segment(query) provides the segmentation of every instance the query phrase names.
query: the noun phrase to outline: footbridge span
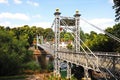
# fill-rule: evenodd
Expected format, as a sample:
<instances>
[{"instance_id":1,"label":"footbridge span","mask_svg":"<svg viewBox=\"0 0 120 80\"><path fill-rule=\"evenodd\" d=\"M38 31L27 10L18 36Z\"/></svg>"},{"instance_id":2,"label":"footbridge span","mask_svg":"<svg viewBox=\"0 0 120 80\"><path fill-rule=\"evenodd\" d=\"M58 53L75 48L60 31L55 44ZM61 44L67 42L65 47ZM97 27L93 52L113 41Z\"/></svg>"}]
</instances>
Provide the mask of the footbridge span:
<instances>
[{"instance_id":1,"label":"footbridge span","mask_svg":"<svg viewBox=\"0 0 120 80\"><path fill-rule=\"evenodd\" d=\"M58 76L60 76L60 70L61 62L66 62L67 64L67 78L71 78L72 74L71 72L71 68L74 66L72 65L81 66L84 68L84 77L88 80L90 79L89 70L95 71L100 73L103 79L104 78L105 80L109 80L110 77L112 77L112 80L119 80L120 78L120 57L119 53L101 52L92 52L84 43L81 39L80 36L80 25L79 27L80 21L80 16L81 16L77 10L74 16L75 17L66 17L60 16L61 12L60 14L59 9L56 9L56 12L54 13L55 17L51 28L55 27L54 28L55 36L55 40L54 44L40 44L39 41L39 36L37 36L37 46L43 48L45 51L54 56L54 74ZM63 49L59 46L60 44L60 26L64 26L64 28L63 29L67 30L72 31L72 33L75 33L71 35L74 37L74 48L73 50ZM120 39L110 34L103 31L104 32L109 36L117 41L120 41ZM87 48L87 52L81 44L81 43ZM69 24L65 21L66 19L70 20L69 23ZM114 73L117 71L119 73ZM118 76L115 75L117 74Z\"/></svg>"}]
</instances>

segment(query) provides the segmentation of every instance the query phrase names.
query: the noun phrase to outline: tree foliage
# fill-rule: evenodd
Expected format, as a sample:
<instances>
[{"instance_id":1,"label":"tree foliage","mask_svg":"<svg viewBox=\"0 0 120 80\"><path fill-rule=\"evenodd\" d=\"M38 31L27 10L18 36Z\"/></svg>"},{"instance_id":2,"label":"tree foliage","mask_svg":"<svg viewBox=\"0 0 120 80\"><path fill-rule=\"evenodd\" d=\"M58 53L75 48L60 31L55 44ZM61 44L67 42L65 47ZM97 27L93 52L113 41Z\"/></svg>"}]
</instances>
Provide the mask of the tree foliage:
<instances>
[{"instance_id":1,"label":"tree foliage","mask_svg":"<svg viewBox=\"0 0 120 80\"><path fill-rule=\"evenodd\" d=\"M31 61L32 53L31 51L27 50L25 46L27 45L27 42L24 40L21 41L17 39L16 38L14 35L15 34L11 31L7 32L9 31L4 31L0 30L0 75L13 75L19 73L21 69L23 63L25 63L29 61Z\"/></svg>"},{"instance_id":2,"label":"tree foliage","mask_svg":"<svg viewBox=\"0 0 120 80\"><path fill-rule=\"evenodd\" d=\"M114 4L113 9L115 9L115 13L116 15L115 14L116 19L114 20L119 21L120 19L120 0L113 0Z\"/></svg>"},{"instance_id":3,"label":"tree foliage","mask_svg":"<svg viewBox=\"0 0 120 80\"><path fill-rule=\"evenodd\" d=\"M27 25L23 25L25 26L14 28L5 27L7 28L3 27L5 26L0 26L0 76L5 76L17 74L23 70L26 69L25 66L27 66L27 68L31 69L38 69L38 66L35 62L32 66L31 64L34 63L30 61L33 61L32 55L33 57L33 52L29 50L29 47L32 46L34 38L36 38L36 36L37 34L42 35L44 34L45 29L44 29L40 27L33 26L31 27ZM47 34L49 32L49 31L50 30L46 31ZM27 65L24 65L25 64Z\"/></svg>"},{"instance_id":4,"label":"tree foliage","mask_svg":"<svg viewBox=\"0 0 120 80\"><path fill-rule=\"evenodd\" d=\"M72 50L73 49L73 45L69 43L67 46L67 49Z\"/></svg>"},{"instance_id":5,"label":"tree foliage","mask_svg":"<svg viewBox=\"0 0 120 80\"><path fill-rule=\"evenodd\" d=\"M71 34L73 33L67 32L62 32L61 31L60 36L61 41L66 41L64 42L73 41L74 40L72 35Z\"/></svg>"},{"instance_id":6,"label":"tree foliage","mask_svg":"<svg viewBox=\"0 0 120 80\"><path fill-rule=\"evenodd\" d=\"M91 50L96 51L112 52L120 52L120 43L113 39L114 38L109 37L105 34L100 33L100 34L95 33L97 32L91 31L90 34L86 33L85 36L86 40L85 38L85 43ZM119 36L120 32L120 23L115 25L111 28L109 26L105 31L119 38L120 38L120 34Z\"/></svg>"},{"instance_id":7,"label":"tree foliage","mask_svg":"<svg viewBox=\"0 0 120 80\"><path fill-rule=\"evenodd\" d=\"M111 28L106 29L106 31L107 31L113 35L119 38L120 40L120 23L116 24L112 27L114 28L109 29ZM115 40L111 38L109 38L109 40L113 47L113 51L120 52L120 43Z\"/></svg>"},{"instance_id":8,"label":"tree foliage","mask_svg":"<svg viewBox=\"0 0 120 80\"><path fill-rule=\"evenodd\" d=\"M49 41L53 40L54 36L54 33L52 29L50 28L48 28L44 30L44 35L43 33L44 40L45 38L48 42Z\"/></svg>"},{"instance_id":9,"label":"tree foliage","mask_svg":"<svg viewBox=\"0 0 120 80\"><path fill-rule=\"evenodd\" d=\"M86 34L87 38L85 41L85 44L93 51L106 51L104 52L111 50L107 47L109 46L106 46L108 40L106 36L103 34L98 34L92 31L90 34Z\"/></svg>"}]
</instances>

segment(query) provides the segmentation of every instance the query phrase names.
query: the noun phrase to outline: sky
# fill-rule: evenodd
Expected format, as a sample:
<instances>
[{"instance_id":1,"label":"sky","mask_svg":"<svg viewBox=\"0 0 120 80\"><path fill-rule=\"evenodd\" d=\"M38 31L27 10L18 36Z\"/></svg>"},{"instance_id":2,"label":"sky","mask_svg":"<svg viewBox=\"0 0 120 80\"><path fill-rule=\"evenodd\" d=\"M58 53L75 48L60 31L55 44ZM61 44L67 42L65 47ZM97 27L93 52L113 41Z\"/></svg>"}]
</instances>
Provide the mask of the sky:
<instances>
[{"instance_id":1,"label":"sky","mask_svg":"<svg viewBox=\"0 0 120 80\"><path fill-rule=\"evenodd\" d=\"M114 20L115 18L115 12L112 8L113 4L112 0L0 0L0 25L7 27L8 26L12 28L14 27L18 27L26 25L33 26L41 27L46 28L50 28L55 17L54 18L54 13L56 8L59 8L61 13L61 17L62 16L74 17L72 16L74 15L76 10L79 10L80 15L81 13L81 18L82 18L95 25L102 29L106 29L107 27L111 27L115 24ZM94 31L99 32L99 30L97 30L83 21L81 19L80 21L80 25L83 31L86 32Z\"/></svg>"}]
</instances>

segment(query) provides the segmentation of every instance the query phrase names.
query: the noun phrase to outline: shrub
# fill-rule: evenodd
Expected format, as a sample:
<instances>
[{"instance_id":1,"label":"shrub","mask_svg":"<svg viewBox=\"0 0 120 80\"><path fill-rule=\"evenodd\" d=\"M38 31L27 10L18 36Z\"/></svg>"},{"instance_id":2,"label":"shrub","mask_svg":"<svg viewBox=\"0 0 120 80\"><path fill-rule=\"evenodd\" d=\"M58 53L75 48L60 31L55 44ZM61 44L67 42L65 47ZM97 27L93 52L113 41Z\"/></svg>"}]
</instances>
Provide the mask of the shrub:
<instances>
[{"instance_id":1,"label":"shrub","mask_svg":"<svg viewBox=\"0 0 120 80\"><path fill-rule=\"evenodd\" d=\"M69 43L67 46L67 49L72 50L73 49L73 45Z\"/></svg>"},{"instance_id":2,"label":"shrub","mask_svg":"<svg viewBox=\"0 0 120 80\"><path fill-rule=\"evenodd\" d=\"M39 64L40 63L34 62L36 61L33 61L29 62L23 65L24 69L26 70L39 71L41 70L41 68Z\"/></svg>"},{"instance_id":3,"label":"shrub","mask_svg":"<svg viewBox=\"0 0 120 80\"><path fill-rule=\"evenodd\" d=\"M48 73L49 71L53 71L53 66L54 66L52 62L49 62L47 66Z\"/></svg>"}]
</instances>

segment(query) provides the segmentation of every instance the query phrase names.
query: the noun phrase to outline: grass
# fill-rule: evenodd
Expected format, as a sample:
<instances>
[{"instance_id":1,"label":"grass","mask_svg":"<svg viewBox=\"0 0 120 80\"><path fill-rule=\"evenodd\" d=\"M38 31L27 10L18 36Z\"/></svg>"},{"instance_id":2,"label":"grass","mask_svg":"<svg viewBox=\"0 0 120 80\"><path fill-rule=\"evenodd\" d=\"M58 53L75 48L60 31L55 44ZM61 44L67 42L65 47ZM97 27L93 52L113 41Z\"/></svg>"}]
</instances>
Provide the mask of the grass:
<instances>
[{"instance_id":1,"label":"grass","mask_svg":"<svg viewBox=\"0 0 120 80\"><path fill-rule=\"evenodd\" d=\"M45 80L68 80L70 79L64 78L60 77L62 78L60 78L56 76L52 75L50 77ZM70 80L78 80L72 76Z\"/></svg>"},{"instance_id":2,"label":"grass","mask_svg":"<svg viewBox=\"0 0 120 80\"><path fill-rule=\"evenodd\" d=\"M70 79L65 78L67 77L67 71L65 70L61 70L60 75L61 73L61 77L55 76L53 74L48 77L47 80L68 80ZM73 76L72 75L70 80L76 80L78 80Z\"/></svg>"},{"instance_id":3,"label":"grass","mask_svg":"<svg viewBox=\"0 0 120 80\"><path fill-rule=\"evenodd\" d=\"M19 75L15 76L0 76L0 80L25 80L26 77L27 79L27 76L23 75Z\"/></svg>"}]
</instances>

